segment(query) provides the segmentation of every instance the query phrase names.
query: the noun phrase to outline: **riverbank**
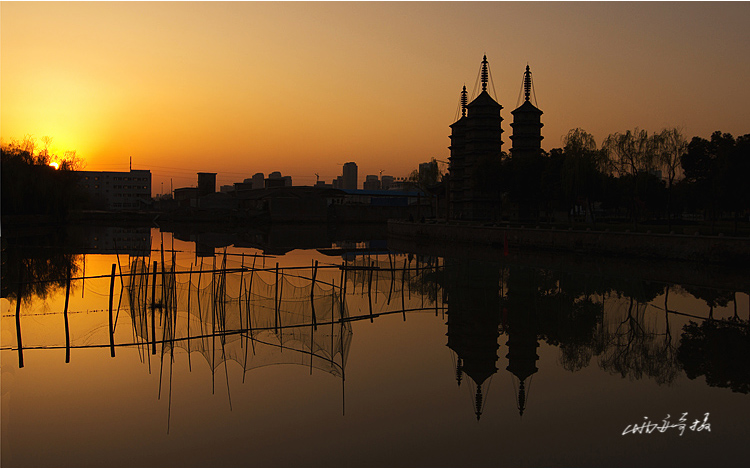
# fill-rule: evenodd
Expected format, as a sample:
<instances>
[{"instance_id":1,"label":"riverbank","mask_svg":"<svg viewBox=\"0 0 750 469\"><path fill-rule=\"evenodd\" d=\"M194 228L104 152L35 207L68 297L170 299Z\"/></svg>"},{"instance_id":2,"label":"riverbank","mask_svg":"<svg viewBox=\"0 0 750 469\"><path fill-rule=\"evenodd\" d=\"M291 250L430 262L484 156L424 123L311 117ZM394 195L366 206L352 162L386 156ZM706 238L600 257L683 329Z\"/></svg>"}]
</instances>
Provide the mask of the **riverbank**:
<instances>
[{"instance_id":1,"label":"riverbank","mask_svg":"<svg viewBox=\"0 0 750 469\"><path fill-rule=\"evenodd\" d=\"M739 264L750 262L750 238L744 237L643 233L581 230L515 226L489 226L465 223L421 223L396 220L388 220L388 239L408 241L417 245L446 244L492 246L512 249L554 251L624 258L683 260L702 263Z\"/></svg>"}]
</instances>

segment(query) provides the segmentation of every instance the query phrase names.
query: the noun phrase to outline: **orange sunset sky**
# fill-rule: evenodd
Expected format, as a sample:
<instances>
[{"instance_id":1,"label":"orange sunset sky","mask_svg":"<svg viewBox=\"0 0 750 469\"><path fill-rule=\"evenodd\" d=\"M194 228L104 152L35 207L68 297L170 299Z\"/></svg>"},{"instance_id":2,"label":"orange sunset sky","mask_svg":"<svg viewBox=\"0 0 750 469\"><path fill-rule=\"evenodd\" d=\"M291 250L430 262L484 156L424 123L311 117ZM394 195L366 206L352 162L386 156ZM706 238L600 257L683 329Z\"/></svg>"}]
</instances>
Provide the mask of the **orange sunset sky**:
<instances>
[{"instance_id":1,"label":"orange sunset sky","mask_svg":"<svg viewBox=\"0 0 750 469\"><path fill-rule=\"evenodd\" d=\"M421 161L448 159L449 127L456 117L461 87L474 88L483 54L487 55L497 99L503 106L504 150L510 149L511 111L517 106L524 66L531 66L538 106L543 110L543 149L559 147L567 131L578 126L592 133L599 144L608 134L639 127L652 132L678 126L688 138L720 130L737 135L749 133L750 78L750 3L624 3L388 2L384 3L126 2L122 3L4 2L0 6L1 135L4 142L30 135L53 137L52 151L76 150L89 170L127 170L131 155L134 169L151 169L155 194L170 187L197 185L196 171L218 172L218 184L229 184L262 172L280 171L293 177L295 185L314 184L316 171L327 182L341 173L341 164L352 160L358 164L360 183L368 173L406 177Z\"/></svg>"}]
</instances>

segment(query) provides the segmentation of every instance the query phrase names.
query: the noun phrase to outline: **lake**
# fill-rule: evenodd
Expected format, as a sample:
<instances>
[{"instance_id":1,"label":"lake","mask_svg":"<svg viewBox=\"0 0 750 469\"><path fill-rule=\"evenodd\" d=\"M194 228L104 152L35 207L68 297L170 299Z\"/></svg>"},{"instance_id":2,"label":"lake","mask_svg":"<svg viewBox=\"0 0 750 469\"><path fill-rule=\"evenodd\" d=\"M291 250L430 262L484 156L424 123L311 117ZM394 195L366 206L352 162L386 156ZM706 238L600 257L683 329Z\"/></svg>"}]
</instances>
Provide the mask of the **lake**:
<instances>
[{"instance_id":1,"label":"lake","mask_svg":"<svg viewBox=\"0 0 750 469\"><path fill-rule=\"evenodd\" d=\"M746 273L679 263L640 262L494 250L420 246L406 248L387 243L382 229L279 225L268 230L225 231L193 228L92 227L42 235L31 233L3 236L2 361L2 465L43 467L284 466L383 467L578 466L747 466L750 377L750 285Z\"/></svg>"}]
</instances>

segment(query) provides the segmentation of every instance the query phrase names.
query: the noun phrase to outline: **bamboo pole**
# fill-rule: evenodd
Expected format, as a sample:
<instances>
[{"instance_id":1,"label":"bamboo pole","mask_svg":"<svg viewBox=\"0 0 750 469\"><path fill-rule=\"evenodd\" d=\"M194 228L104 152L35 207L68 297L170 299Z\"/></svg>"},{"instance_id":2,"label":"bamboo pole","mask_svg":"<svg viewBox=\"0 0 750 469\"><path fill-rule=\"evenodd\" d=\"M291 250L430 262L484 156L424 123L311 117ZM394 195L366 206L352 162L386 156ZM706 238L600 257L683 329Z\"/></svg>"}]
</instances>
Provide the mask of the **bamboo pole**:
<instances>
[{"instance_id":1,"label":"bamboo pole","mask_svg":"<svg viewBox=\"0 0 750 469\"><path fill-rule=\"evenodd\" d=\"M239 285L238 303L238 307L239 329L241 330L243 329L242 324L243 324L242 319L242 301L244 281L244 252L242 252L241 261L241 265ZM240 347L243 348L245 344L240 339Z\"/></svg>"},{"instance_id":2,"label":"bamboo pole","mask_svg":"<svg viewBox=\"0 0 750 469\"><path fill-rule=\"evenodd\" d=\"M16 322L17 341L19 364L19 369L24 367L23 351L20 316L20 312L23 295L23 260L19 268L19 281L18 286L16 308L16 312L15 316Z\"/></svg>"},{"instance_id":3,"label":"bamboo pole","mask_svg":"<svg viewBox=\"0 0 750 469\"><path fill-rule=\"evenodd\" d=\"M187 349L188 357L189 371L192 371L190 353L191 352L190 347L190 304L192 281L192 268L193 264L191 263L189 277L187 296Z\"/></svg>"},{"instance_id":4,"label":"bamboo pole","mask_svg":"<svg viewBox=\"0 0 750 469\"><path fill-rule=\"evenodd\" d=\"M118 252L116 241L116 236L114 240L113 240L115 252L116 252L117 263L119 270L120 277L121 283L121 287L124 288L124 283L121 266L120 265L119 250Z\"/></svg>"},{"instance_id":5,"label":"bamboo pole","mask_svg":"<svg viewBox=\"0 0 750 469\"><path fill-rule=\"evenodd\" d=\"M66 358L65 362L68 363L70 362L70 335L68 314L69 300L70 289L71 279L71 272L69 266L66 279L66 291L64 309L64 318L66 341Z\"/></svg>"},{"instance_id":6,"label":"bamboo pole","mask_svg":"<svg viewBox=\"0 0 750 469\"><path fill-rule=\"evenodd\" d=\"M277 309L278 313L278 326L277 324L278 329L277 333L281 334L283 329L283 325L280 306L282 301L283 295L283 286L284 274L282 268L281 273L281 283L279 286L279 300ZM282 351L284 347L283 341L280 335L279 335Z\"/></svg>"},{"instance_id":7,"label":"bamboo pole","mask_svg":"<svg viewBox=\"0 0 750 469\"><path fill-rule=\"evenodd\" d=\"M347 273L345 265L342 265L341 276L341 286L340 309L340 316L343 320L345 308L346 288L346 275ZM333 317L332 320L333 322Z\"/></svg>"},{"instance_id":8,"label":"bamboo pole","mask_svg":"<svg viewBox=\"0 0 750 469\"><path fill-rule=\"evenodd\" d=\"M84 253L83 257L83 261L82 282L82 294L81 298L84 298L85 285L85 281L86 275L85 277L86 265L86 256Z\"/></svg>"},{"instance_id":9,"label":"bamboo pole","mask_svg":"<svg viewBox=\"0 0 750 469\"><path fill-rule=\"evenodd\" d=\"M163 232L160 231L161 242L160 246L162 287L161 292L161 303L162 307L160 311L160 323L164 328L166 325L166 314L164 314L167 310L168 306L167 301L167 285L165 267L164 249L164 245Z\"/></svg>"},{"instance_id":10,"label":"bamboo pole","mask_svg":"<svg viewBox=\"0 0 750 469\"><path fill-rule=\"evenodd\" d=\"M411 260L410 258L409 260L407 255L408 263L408 269L405 268L405 273L408 273L409 277L409 283L411 280ZM412 289L408 288L408 299L411 300L411 290Z\"/></svg>"},{"instance_id":11,"label":"bamboo pole","mask_svg":"<svg viewBox=\"0 0 750 469\"><path fill-rule=\"evenodd\" d=\"M150 355L148 351L150 339L149 339L148 316L148 293L149 279L151 274L150 271L151 265L144 260L143 264L144 270L143 275L144 279L143 286L143 312L142 316L139 316L140 327L142 331L145 331L144 352L148 360L149 370L149 374L151 371Z\"/></svg>"},{"instance_id":12,"label":"bamboo pole","mask_svg":"<svg viewBox=\"0 0 750 469\"><path fill-rule=\"evenodd\" d=\"M252 292L252 288L256 262L257 260L257 254L258 253L254 254L253 262L248 289L247 300L247 321L252 349L255 356L255 347L254 342L252 321L251 318L250 303Z\"/></svg>"},{"instance_id":13,"label":"bamboo pole","mask_svg":"<svg viewBox=\"0 0 750 469\"><path fill-rule=\"evenodd\" d=\"M155 321L155 313L156 305L155 300L156 288L156 284L158 265L157 261L153 261L152 284L152 292L151 315L152 349L152 355L156 355L156 344Z\"/></svg>"},{"instance_id":14,"label":"bamboo pole","mask_svg":"<svg viewBox=\"0 0 750 469\"><path fill-rule=\"evenodd\" d=\"M276 265L275 276L275 312L274 316L275 328L275 333L278 334L278 328L279 306L279 264L277 261Z\"/></svg>"},{"instance_id":15,"label":"bamboo pole","mask_svg":"<svg viewBox=\"0 0 750 469\"><path fill-rule=\"evenodd\" d=\"M368 300L369 308L370 322L373 323L374 321L373 311L372 304L372 281L374 270L374 262L370 263L371 269L369 274L368 289Z\"/></svg>"},{"instance_id":16,"label":"bamboo pole","mask_svg":"<svg viewBox=\"0 0 750 469\"><path fill-rule=\"evenodd\" d=\"M390 269L389 271L391 278L390 286L389 287L389 292L387 301L387 305L390 305L395 279L395 268L393 260L390 251L388 254L389 265Z\"/></svg>"},{"instance_id":17,"label":"bamboo pole","mask_svg":"<svg viewBox=\"0 0 750 469\"><path fill-rule=\"evenodd\" d=\"M436 258L436 261L434 269L434 273L435 273L433 285L434 285L434 292L435 312L435 316L437 317L439 313L438 298L438 285L437 280L438 276L437 276L439 264L439 258Z\"/></svg>"},{"instance_id":18,"label":"bamboo pole","mask_svg":"<svg viewBox=\"0 0 750 469\"><path fill-rule=\"evenodd\" d=\"M406 270L407 260L405 257L404 261L404 265L402 273L402 283L401 287L402 287L401 291L402 301L402 308L403 320L406 321L405 306L405 282Z\"/></svg>"},{"instance_id":19,"label":"bamboo pole","mask_svg":"<svg viewBox=\"0 0 750 469\"><path fill-rule=\"evenodd\" d=\"M111 357L115 357L114 333L113 312L113 296L115 279L116 269L117 265L113 263L111 269L111 276L109 296L109 336Z\"/></svg>"},{"instance_id":20,"label":"bamboo pole","mask_svg":"<svg viewBox=\"0 0 750 469\"><path fill-rule=\"evenodd\" d=\"M315 310L314 298L314 294L315 284L318 266L318 261L315 259L314 264L312 271L312 278L310 294L312 317L313 329L317 329L317 322Z\"/></svg>"},{"instance_id":21,"label":"bamboo pole","mask_svg":"<svg viewBox=\"0 0 750 469\"><path fill-rule=\"evenodd\" d=\"M248 340L248 336L250 332L249 327L249 321L248 326L246 330L248 332L244 335L244 351L243 374L243 383L244 383L247 366L248 346L247 342ZM244 280L242 277L240 280L240 318L242 315L241 311L242 297L242 292L244 289ZM243 336L240 334L240 344L243 348ZM240 331L242 331L242 327L240 327ZM248 321L249 319L249 313L248 315ZM249 302L248 305L249 308Z\"/></svg>"},{"instance_id":22,"label":"bamboo pole","mask_svg":"<svg viewBox=\"0 0 750 469\"><path fill-rule=\"evenodd\" d=\"M370 275L374 275L375 275L375 279L375 288L376 296L377 298L378 285L378 281L379 275L374 274L376 273L374 272ZM373 267L377 269L379 274L380 270L379 265L378 261L379 261L378 257L376 254L376 259L373 263Z\"/></svg>"},{"instance_id":23,"label":"bamboo pole","mask_svg":"<svg viewBox=\"0 0 750 469\"><path fill-rule=\"evenodd\" d=\"M331 327L331 358L332 362L334 361L335 353L334 347L335 329L335 279L333 280L334 286L331 292L331 321L330 319Z\"/></svg>"},{"instance_id":24,"label":"bamboo pole","mask_svg":"<svg viewBox=\"0 0 750 469\"><path fill-rule=\"evenodd\" d=\"M211 284L211 325L212 329L211 338L211 358L212 380L212 395L215 395L215 344L216 336L215 332L216 312L216 260L214 252L213 262Z\"/></svg>"}]
</instances>

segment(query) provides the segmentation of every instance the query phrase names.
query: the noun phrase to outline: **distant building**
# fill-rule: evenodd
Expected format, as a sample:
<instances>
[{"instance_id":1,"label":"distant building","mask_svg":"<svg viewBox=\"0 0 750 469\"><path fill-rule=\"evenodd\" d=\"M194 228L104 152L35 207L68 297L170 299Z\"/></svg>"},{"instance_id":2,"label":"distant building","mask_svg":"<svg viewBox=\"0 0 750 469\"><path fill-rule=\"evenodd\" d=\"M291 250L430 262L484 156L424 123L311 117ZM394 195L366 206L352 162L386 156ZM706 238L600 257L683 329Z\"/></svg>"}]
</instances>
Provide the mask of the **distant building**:
<instances>
[{"instance_id":1,"label":"distant building","mask_svg":"<svg viewBox=\"0 0 750 469\"><path fill-rule=\"evenodd\" d=\"M541 155L541 142L543 138L540 133L543 126L540 116L544 113L530 102L530 98L532 87L531 73L528 64L524 75L523 86L525 99L523 104L510 113L513 115L513 122L511 126L513 130L511 154L514 158L519 157Z\"/></svg>"},{"instance_id":2,"label":"distant building","mask_svg":"<svg viewBox=\"0 0 750 469\"><path fill-rule=\"evenodd\" d=\"M267 213L272 221L327 221L330 216L330 207L346 195L341 191L332 189L303 186L293 187L279 186L281 187L270 187L263 190L241 191L236 194L239 202L239 207L243 210L250 210ZM283 179L276 179L272 181L283 181Z\"/></svg>"},{"instance_id":3,"label":"distant building","mask_svg":"<svg viewBox=\"0 0 750 469\"><path fill-rule=\"evenodd\" d=\"M333 179L332 184L333 188L338 189L343 189L343 176L339 176L334 180Z\"/></svg>"},{"instance_id":4,"label":"distant building","mask_svg":"<svg viewBox=\"0 0 750 469\"><path fill-rule=\"evenodd\" d=\"M198 173L198 188L199 196L204 196L216 192L216 173Z\"/></svg>"},{"instance_id":5,"label":"distant building","mask_svg":"<svg viewBox=\"0 0 750 469\"><path fill-rule=\"evenodd\" d=\"M265 180L264 188L289 187L293 186L292 185L292 180L291 176L282 176L281 172L276 171L269 174L270 175ZM252 186L255 188L255 185Z\"/></svg>"},{"instance_id":6,"label":"distant building","mask_svg":"<svg viewBox=\"0 0 750 469\"><path fill-rule=\"evenodd\" d=\"M365 181L363 185L363 190L380 190L381 186L380 181L377 175L367 175Z\"/></svg>"},{"instance_id":7,"label":"distant building","mask_svg":"<svg viewBox=\"0 0 750 469\"><path fill-rule=\"evenodd\" d=\"M385 175L381 177L381 189L386 190L390 189L393 184L395 180L393 176Z\"/></svg>"},{"instance_id":8,"label":"distant building","mask_svg":"<svg viewBox=\"0 0 750 469\"><path fill-rule=\"evenodd\" d=\"M496 194L492 194L491 189L480 173L481 165L502 159L502 133L500 112L503 107L493 99L487 91L488 77L488 62L484 56L481 68L481 80L482 92L468 105L465 85L461 94L461 118L450 126L452 130L451 137L449 174L450 178L449 195L449 215L451 219L486 220L495 217L497 213L497 205Z\"/></svg>"},{"instance_id":9,"label":"distant building","mask_svg":"<svg viewBox=\"0 0 750 469\"><path fill-rule=\"evenodd\" d=\"M233 192L235 189L234 185L232 184L230 185L221 185L220 188L220 192L225 193Z\"/></svg>"},{"instance_id":10,"label":"distant building","mask_svg":"<svg viewBox=\"0 0 750 469\"><path fill-rule=\"evenodd\" d=\"M192 200L196 200L198 197L199 191L197 187L187 187L183 188L178 188L174 189L174 199L178 206L189 206L193 205Z\"/></svg>"},{"instance_id":11,"label":"distant building","mask_svg":"<svg viewBox=\"0 0 750 469\"><path fill-rule=\"evenodd\" d=\"M255 189L261 189L265 188L265 178L264 173L256 173L252 178L252 188Z\"/></svg>"},{"instance_id":12,"label":"distant building","mask_svg":"<svg viewBox=\"0 0 750 469\"><path fill-rule=\"evenodd\" d=\"M421 180L427 177L432 174L437 174L438 170L436 161L429 161L431 162L420 163L418 167L418 172Z\"/></svg>"},{"instance_id":13,"label":"distant building","mask_svg":"<svg viewBox=\"0 0 750 469\"><path fill-rule=\"evenodd\" d=\"M352 162L348 162L343 165L343 172L342 176L343 180L343 187L339 187L340 189L353 190L357 190L358 180L358 169L356 163Z\"/></svg>"},{"instance_id":14,"label":"distant building","mask_svg":"<svg viewBox=\"0 0 750 469\"><path fill-rule=\"evenodd\" d=\"M74 171L79 178L79 185L90 195L92 207L110 210L135 210L151 204L151 184L152 178L149 170L131 170L127 172L93 171Z\"/></svg>"}]
</instances>

